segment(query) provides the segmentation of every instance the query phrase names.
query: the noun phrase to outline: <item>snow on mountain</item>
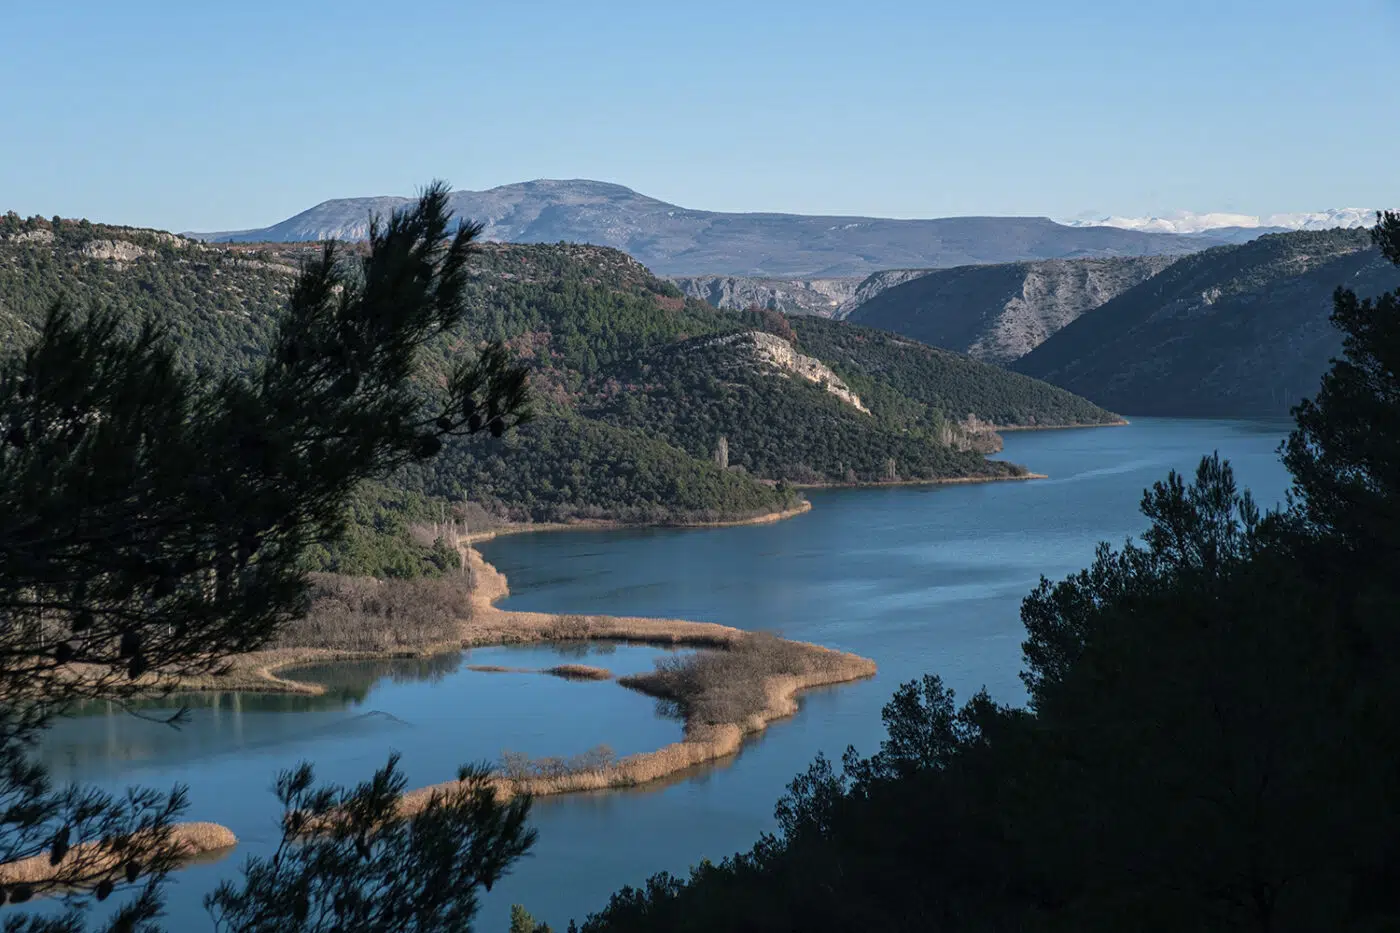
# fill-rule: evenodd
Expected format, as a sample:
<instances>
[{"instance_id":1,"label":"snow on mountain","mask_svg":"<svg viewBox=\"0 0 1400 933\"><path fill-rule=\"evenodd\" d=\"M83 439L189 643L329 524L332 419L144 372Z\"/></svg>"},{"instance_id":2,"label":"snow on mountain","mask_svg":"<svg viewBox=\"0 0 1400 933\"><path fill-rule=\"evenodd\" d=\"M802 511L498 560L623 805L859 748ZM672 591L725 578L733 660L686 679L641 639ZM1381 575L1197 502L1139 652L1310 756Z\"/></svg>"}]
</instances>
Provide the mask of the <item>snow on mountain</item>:
<instances>
[{"instance_id":1,"label":"snow on mountain","mask_svg":"<svg viewBox=\"0 0 1400 933\"><path fill-rule=\"evenodd\" d=\"M1344 208L1315 212L1279 213L1264 216L1221 212L1199 213L1188 211L1177 211L1164 216L1136 217L1111 216L1096 218L1081 218L1069 221L1067 225L1076 227L1105 226L1137 231L1161 233L1194 234L1217 229L1232 228L1252 229L1263 228L1295 230L1319 230L1371 226L1374 222L1376 211L1372 209Z\"/></svg>"}]
</instances>

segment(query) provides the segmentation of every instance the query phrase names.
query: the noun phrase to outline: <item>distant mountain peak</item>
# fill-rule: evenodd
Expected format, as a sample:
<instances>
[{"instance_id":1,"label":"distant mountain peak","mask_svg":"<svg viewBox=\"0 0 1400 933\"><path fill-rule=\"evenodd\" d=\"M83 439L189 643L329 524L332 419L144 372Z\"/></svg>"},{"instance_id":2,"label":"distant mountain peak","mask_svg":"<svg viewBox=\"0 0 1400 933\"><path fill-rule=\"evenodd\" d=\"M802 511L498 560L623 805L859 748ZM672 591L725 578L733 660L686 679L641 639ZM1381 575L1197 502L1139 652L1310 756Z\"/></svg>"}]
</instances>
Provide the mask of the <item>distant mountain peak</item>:
<instances>
[{"instance_id":1,"label":"distant mountain peak","mask_svg":"<svg viewBox=\"0 0 1400 933\"><path fill-rule=\"evenodd\" d=\"M455 216L482 223L485 240L520 243L578 242L607 246L627 252L658 274L833 278L863 276L890 269L930 268L1036 259L1188 253L1213 243L1145 230L1064 226L1040 217L968 217L913 219L820 216L776 213L724 213L683 207L641 194L623 185L587 179L534 179L480 191L453 190L448 201ZM201 235L215 241L270 242L364 238L372 215L385 216L409 199L381 197L326 201L270 227Z\"/></svg>"}]
</instances>

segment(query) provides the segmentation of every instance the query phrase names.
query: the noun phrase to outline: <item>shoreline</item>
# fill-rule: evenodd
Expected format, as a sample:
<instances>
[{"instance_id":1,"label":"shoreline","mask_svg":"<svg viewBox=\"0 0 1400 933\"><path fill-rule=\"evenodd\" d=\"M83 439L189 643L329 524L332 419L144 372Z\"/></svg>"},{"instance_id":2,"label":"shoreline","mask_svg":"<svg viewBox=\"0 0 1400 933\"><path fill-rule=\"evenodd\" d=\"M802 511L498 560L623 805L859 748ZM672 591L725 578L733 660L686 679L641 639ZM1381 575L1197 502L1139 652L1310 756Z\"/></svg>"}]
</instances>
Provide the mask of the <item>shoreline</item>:
<instances>
[{"instance_id":1,"label":"shoreline","mask_svg":"<svg viewBox=\"0 0 1400 933\"><path fill-rule=\"evenodd\" d=\"M813 504L803 499L797 506L791 509L761 514L749 518L702 522L631 523L608 519L585 519L575 522L514 523L461 536L462 543L469 545L490 541L498 537L541 532L594 531L665 528L677 530L740 527L772 524L810 512Z\"/></svg>"},{"instance_id":2,"label":"shoreline","mask_svg":"<svg viewBox=\"0 0 1400 933\"><path fill-rule=\"evenodd\" d=\"M874 489L888 487L894 487L977 484L1037 480L1050 478L1047 474L1029 472L1024 474L997 476L981 476L938 478L846 483L825 483L793 484L794 488L803 489Z\"/></svg>"},{"instance_id":3,"label":"shoreline","mask_svg":"<svg viewBox=\"0 0 1400 933\"><path fill-rule=\"evenodd\" d=\"M237 656L227 674L185 679L177 685L181 689L285 693L324 694L325 686L278 676L277 671L290 667L335 661L421 657L479 647L571 641L610 641L629 644L728 650L755 636L752 632L715 623L638 617L590 616L504 610L494 604L510 594L506 577L472 548L463 549L476 584L470 599L471 617L462 621L458 638L413 652L357 652L328 649L278 649ZM746 737L762 732L772 722L797 713L797 694L808 689L851 682L873 676L878 668L873 660L813 644L783 639L786 644L797 647L813 668L802 675L781 674L763 679L764 708L738 722L712 723L684 719L682 740L652 751L631 755L603 768L544 778L513 779L495 774L491 784L504 799L521 794L540 796L638 786L737 753ZM437 795L462 786L453 780L406 792L399 807L405 816L421 811ZM623 687L661 699L644 675L626 678Z\"/></svg>"},{"instance_id":4,"label":"shoreline","mask_svg":"<svg viewBox=\"0 0 1400 933\"><path fill-rule=\"evenodd\" d=\"M992 430L997 433L1012 432L1067 430L1106 427L1119 427L1128 426L1132 423L1127 418L1120 418L1115 421L1084 424L1019 425L1003 426L993 426Z\"/></svg>"}]
</instances>

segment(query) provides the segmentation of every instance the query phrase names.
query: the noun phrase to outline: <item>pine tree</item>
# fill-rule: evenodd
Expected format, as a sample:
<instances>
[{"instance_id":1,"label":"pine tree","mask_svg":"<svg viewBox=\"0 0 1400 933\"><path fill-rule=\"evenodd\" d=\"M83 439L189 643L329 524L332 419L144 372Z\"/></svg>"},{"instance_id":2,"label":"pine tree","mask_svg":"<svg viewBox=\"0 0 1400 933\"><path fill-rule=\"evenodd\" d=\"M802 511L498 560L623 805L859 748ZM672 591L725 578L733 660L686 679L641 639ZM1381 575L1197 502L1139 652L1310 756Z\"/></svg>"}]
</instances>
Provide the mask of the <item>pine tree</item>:
<instances>
[{"instance_id":1,"label":"pine tree","mask_svg":"<svg viewBox=\"0 0 1400 933\"><path fill-rule=\"evenodd\" d=\"M54 792L27 750L44 725L83 698L118 699L171 688L181 675L217 670L229 655L257 648L306 606L302 552L339 535L348 498L362 481L435 456L447 436L504 432L530 417L525 371L498 345L488 345L444 375L440 391L418 377L417 360L424 345L457 328L467 313L462 300L479 225L450 226L446 187L435 183L408 209L372 226L367 250L357 258L332 243L302 269L266 360L251 375L204 382L178 365L168 333L155 323L137 328L115 314L55 307L23 356L0 363L0 757L0 863L49 852L56 871L50 882L0 889L0 897L16 903L61 887L110 895L114 885L96 858L117 853L126 870L115 887L141 890L113 922L115 930L153 929L162 875L174 864L167 828L184 807L183 793L136 792L126 800L80 788ZM472 846L476 827L524 814L474 796L462 813L445 804L459 823L455 846ZM471 907L460 878L449 878L459 910ZM529 841L518 828L501 851L508 857ZM35 921L34 930L78 928Z\"/></svg>"}]
</instances>

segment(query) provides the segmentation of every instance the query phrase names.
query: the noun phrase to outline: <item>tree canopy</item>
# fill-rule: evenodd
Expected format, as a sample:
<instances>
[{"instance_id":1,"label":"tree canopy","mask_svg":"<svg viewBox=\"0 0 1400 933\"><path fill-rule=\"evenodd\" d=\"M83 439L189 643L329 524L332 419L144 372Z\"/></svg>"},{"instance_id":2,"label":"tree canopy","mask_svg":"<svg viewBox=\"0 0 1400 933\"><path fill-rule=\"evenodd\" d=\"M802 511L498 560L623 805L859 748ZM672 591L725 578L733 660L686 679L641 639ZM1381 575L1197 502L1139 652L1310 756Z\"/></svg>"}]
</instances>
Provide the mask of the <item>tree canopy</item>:
<instances>
[{"instance_id":1,"label":"tree canopy","mask_svg":"<svg viewBox=\"0 0 1400 933\"><path fill-rule=\"evenodd\" d=\"M777 806L779 832L719 864L701 863L687 879L660 874L639 889L625 888L581 926L586 933L739 930L1035 930L1369 931L1400 928L1400 696L1396 544L1400 529L1400 292L1365 300L1340 288L1332 318L1346 342L1315 397L1295 408L1296 427L1281 451L1295 484L1288 506L1263 514L1217 455L1203 458L1193 478L1172 473L1141 499L1148 528L1139 541L1100 548L1092 566L1059 582L1044 580L1023 602L1026 709L1007 707L980 693L961 705L935 675L902 686L884 710L886 741L869 757L849 748L839 766L820 756ZM1400 217L1385 214L1373 235L1388 257L1400 264Z\"/></svg>"}]
</instances>

